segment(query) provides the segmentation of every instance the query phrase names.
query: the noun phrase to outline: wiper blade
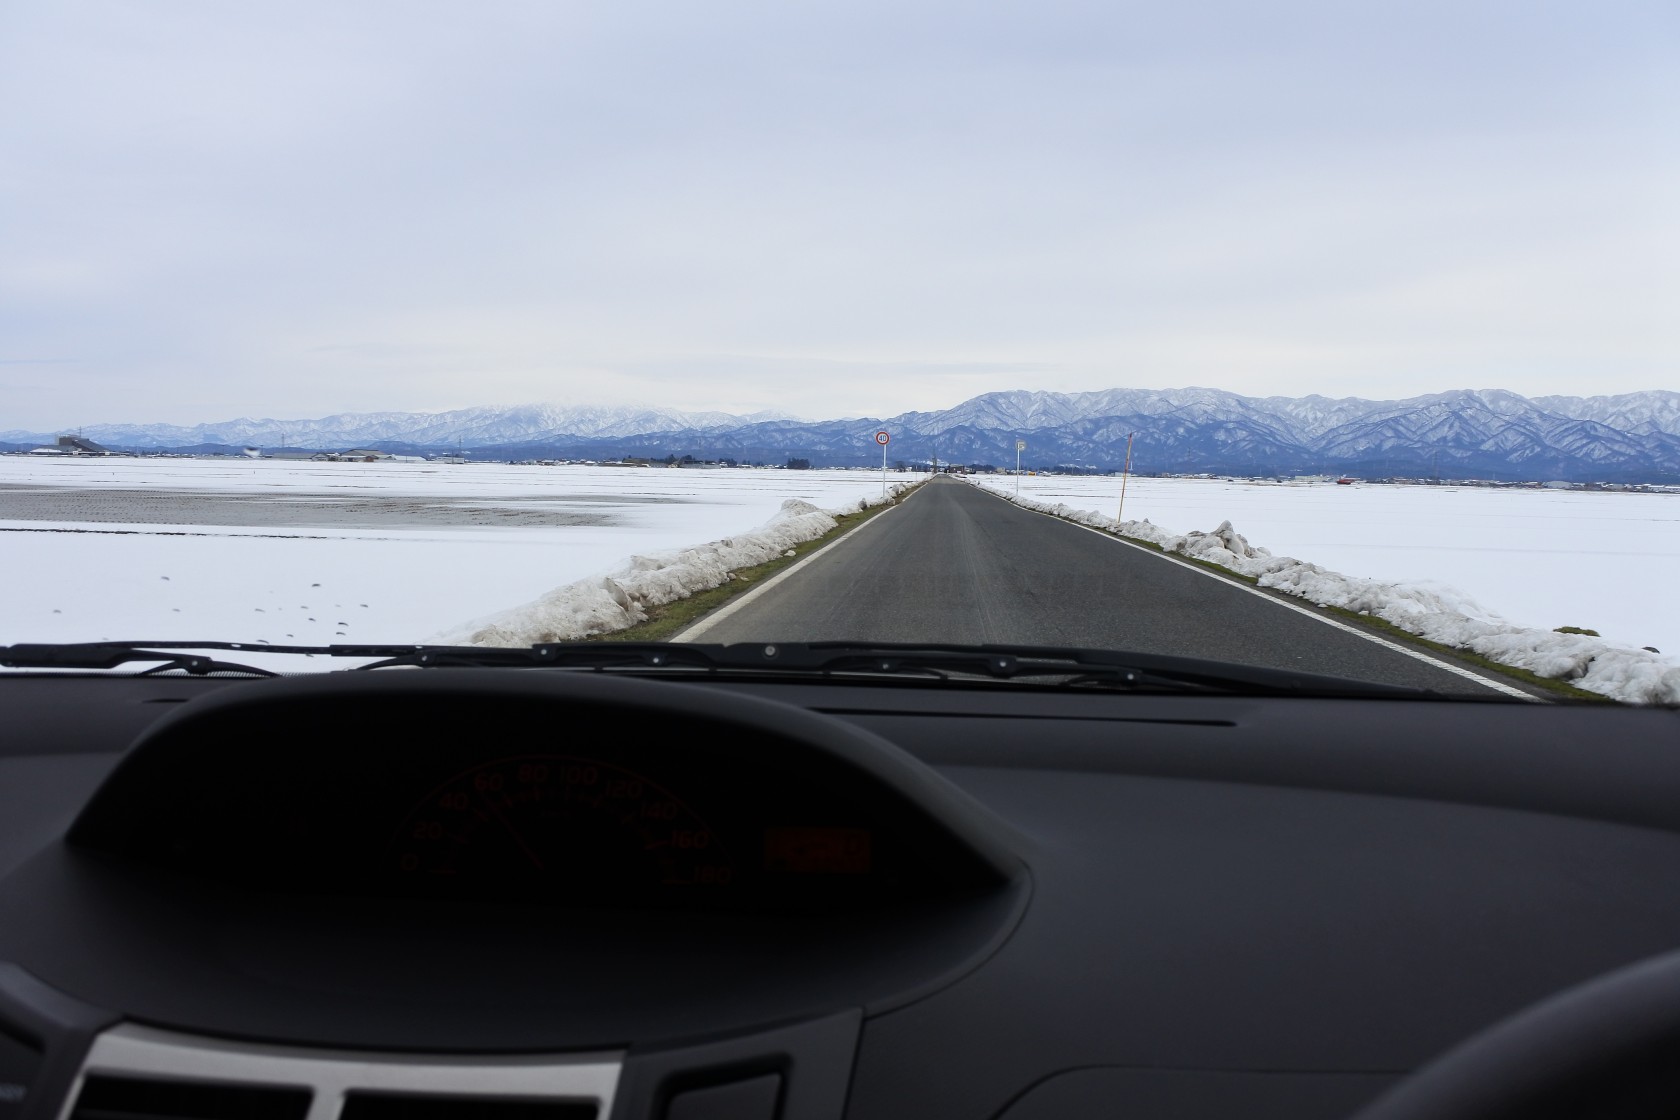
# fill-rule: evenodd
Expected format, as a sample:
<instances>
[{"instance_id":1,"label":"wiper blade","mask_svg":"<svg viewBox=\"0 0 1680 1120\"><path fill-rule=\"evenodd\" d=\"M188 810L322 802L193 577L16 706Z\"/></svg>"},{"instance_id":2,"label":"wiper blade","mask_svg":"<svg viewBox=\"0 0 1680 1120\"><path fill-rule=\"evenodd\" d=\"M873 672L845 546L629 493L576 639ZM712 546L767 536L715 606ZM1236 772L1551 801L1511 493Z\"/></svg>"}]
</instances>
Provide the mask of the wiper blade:
<instances>
[{"instance_id":1,"label":"wiper blade","mask_svg":"<svg viewBox=\"0 0 1680 1120\"><path fill-rule=\"evenodd\" d=\"M1052 682L1058 687L1096 687L1234 694L1415 698L1438 695L1424 690L1188 657L1074 647L823 642L713 647L738 667L812 673L911 674Z\"/></svg>"}]
</instances>

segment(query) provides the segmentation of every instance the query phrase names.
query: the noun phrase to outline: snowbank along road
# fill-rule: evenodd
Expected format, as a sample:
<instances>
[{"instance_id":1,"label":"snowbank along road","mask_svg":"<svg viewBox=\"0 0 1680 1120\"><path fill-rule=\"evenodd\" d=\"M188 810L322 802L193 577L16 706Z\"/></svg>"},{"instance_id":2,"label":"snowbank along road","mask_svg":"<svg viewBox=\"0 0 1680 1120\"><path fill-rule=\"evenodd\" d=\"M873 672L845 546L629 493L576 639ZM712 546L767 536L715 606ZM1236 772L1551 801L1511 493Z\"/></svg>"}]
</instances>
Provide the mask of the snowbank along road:
<instances>
[{"instance_id":1,"label":"snowbank along road","mask_svg":"<svg viewBox=\"0 0 1680 1120\"><path fill-rule=\"evenodd\" d=\"M971 485L941 477L914 493L900 508L872 520L758 592L748 594L690 627L677 640L719 642L850 640L892 642L928 641L1073 646L1210 658L1483 697L1514 694L1512 686L1415 652L1306 608L1057 518L1027 511Z\"/></svg>"}]
</instances>

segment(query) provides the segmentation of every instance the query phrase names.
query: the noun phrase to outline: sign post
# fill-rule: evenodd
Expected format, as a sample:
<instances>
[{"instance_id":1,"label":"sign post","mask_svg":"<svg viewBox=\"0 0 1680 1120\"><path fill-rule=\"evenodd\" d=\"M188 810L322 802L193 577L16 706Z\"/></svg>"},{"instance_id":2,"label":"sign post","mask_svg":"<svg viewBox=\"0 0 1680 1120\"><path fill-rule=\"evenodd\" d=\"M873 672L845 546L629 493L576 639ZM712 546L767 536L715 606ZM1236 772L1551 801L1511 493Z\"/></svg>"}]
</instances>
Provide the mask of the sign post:
<instances>
[{"instance_id":1,"label":"sign post","mask_svg":"<svg viewBox=\"0 0 1680 1120\"><path fill-rule=\"evenodd\" d=\"M1016 471L1015 470L1016 480L1015 489L1016 497L1019 498L1020 492L1021 460L1021 454L1026 445L1025 440L1017 439L1015 442L1015 448L1017 456Z\"/></svg>"},{"instance_id":2,"label":"sign post","mask_svg":"<svg viewBox=\"0 0 1680 1120\"><path fill-rule=\"evenodd\" d=\"M890 442L890 436L888 430L878 430L875 436L875 440L882 450L882 495L884 500L887 493L887 449Z\"/></svg>"},{"instance_id":3,"label":"sign post","mask_svg":"<svg viewBox=\"0 0 1680 1120\"><path fill-rule=\"evenodd\" d=\"M1118 532L1123 519L1124 500L1130 467L1132 450L1132 443L1136 433L1131 431L1128 435L1127 449L1123 471L1122 487L1116 521L1116 531Z\"/></svg>"}]
</instances>

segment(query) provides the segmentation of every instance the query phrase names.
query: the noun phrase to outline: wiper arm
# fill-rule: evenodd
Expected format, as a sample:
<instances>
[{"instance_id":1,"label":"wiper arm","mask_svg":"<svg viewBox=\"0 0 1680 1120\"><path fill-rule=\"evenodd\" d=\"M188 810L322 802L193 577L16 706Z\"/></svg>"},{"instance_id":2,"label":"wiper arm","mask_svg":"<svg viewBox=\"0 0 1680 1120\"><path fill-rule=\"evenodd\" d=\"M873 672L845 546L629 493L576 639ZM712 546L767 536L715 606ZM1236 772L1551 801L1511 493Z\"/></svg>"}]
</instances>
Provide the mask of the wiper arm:
<instances>
[{"instance_id":1,"label":"wiper arm","mask_svg":"<svg viewBox=\"0 0 1680 1120\"><path fill-rule=\"evenodd\" d=\"M234 673L270 677L278 675L272 671L187 652L196 649L264 649L268 647L229 643L168 643L103 642L99 643L24 644L0 647L0 666L18 668L111 669L134 663L159 662L139 675L151 675L177 670L191 674Z\"/></svg>"}]
</instances>

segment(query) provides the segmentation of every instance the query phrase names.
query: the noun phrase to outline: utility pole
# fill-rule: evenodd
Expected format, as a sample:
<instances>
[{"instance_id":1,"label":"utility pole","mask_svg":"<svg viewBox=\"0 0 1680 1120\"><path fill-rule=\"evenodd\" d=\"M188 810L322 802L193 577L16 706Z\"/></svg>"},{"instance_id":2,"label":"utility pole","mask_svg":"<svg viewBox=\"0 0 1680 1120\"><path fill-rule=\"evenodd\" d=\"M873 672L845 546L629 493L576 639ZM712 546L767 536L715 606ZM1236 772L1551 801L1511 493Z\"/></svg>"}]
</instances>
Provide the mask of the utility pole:
<instances>
[{"instance_id":1,"label":"utility pole","mask_svg":"<svg viewBox=\"0 0 1680 1120\"><path fill-rule=\"evenodd\" d=\"M1021 455L1026 445L1024 440L1016 439L1015 445L1017 460L1015 474L1016 478L1015 491L1015 496L1019 499L1020 491L1021 463Z\"/></svg>"},{"instance_id":2,"label":"utility pole","mask_svg":"<svg viewBox=\"0 0 1680 1120\"><path fill-rule=\"evenodd\" d=\"M1127 448L1123 472L1122 488L1116 521L1118 527L1123 521L1124 500L1128 481L1131 461L1133 440L1136 432L1130 432L1128 436Z\"/></svg>"}]
</instances>

